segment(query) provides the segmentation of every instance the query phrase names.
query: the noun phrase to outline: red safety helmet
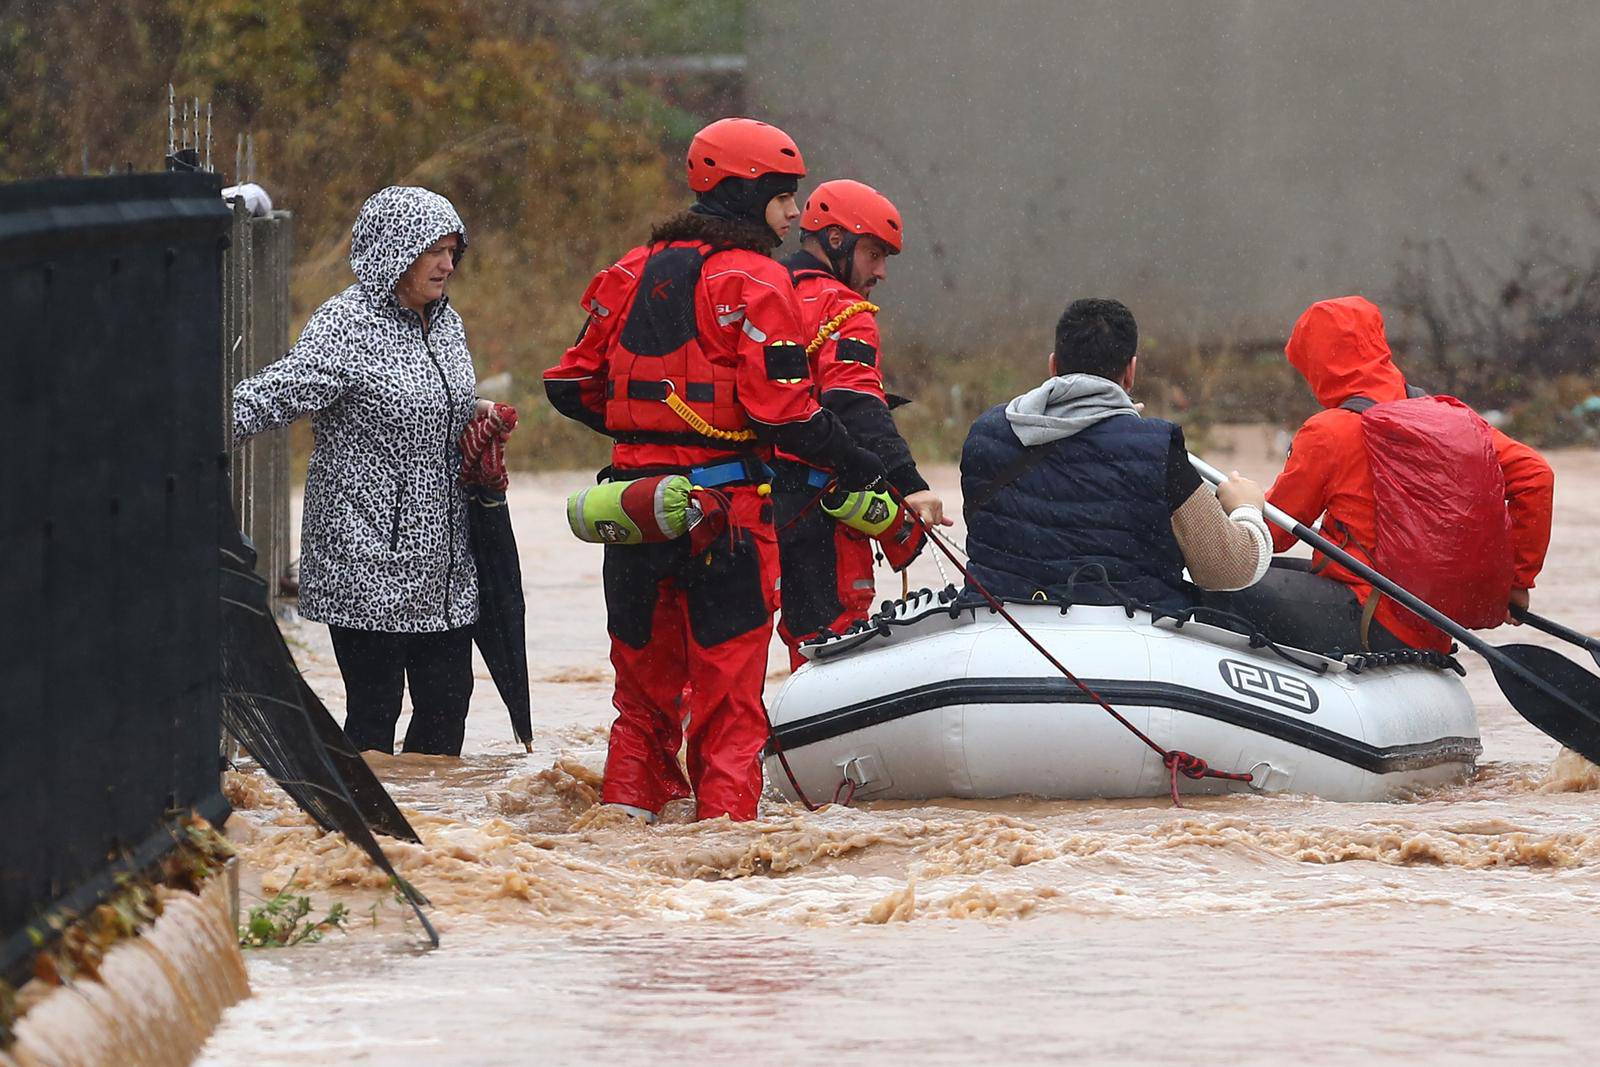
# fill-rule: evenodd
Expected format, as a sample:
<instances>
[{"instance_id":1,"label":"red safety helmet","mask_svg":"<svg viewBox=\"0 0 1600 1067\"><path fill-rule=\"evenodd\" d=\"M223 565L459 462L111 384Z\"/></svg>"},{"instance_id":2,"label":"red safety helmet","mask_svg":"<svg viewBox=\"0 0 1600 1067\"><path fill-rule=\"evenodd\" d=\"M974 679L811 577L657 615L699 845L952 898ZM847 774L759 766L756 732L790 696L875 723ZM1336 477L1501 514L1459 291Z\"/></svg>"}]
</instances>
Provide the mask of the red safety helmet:
<instances>
[{"instance_id":1,"label":"red safety helmet","mask_svg":"<svg viewBox=\"0 0 1600 1067\"><path fill-rule=\"evenodd\" d=\"M809 233L821 231L830 226L839 226L852 236L870 235L882 241L894 253L901 252L903 234L900 214L889 199L868 185L854 180L842 179L824 182L813 191L805 203L801 221L802 230Z\"/></svg>"},{"instance_id":2,"label":"red safety helmet","mask_svg":"<svg viewBox=\"0 0 1600 1067\"><path fill-rule=\"evenodd\" d=\"M783 174L803 177L806 172L803 159L793 139L778 127L757 120L736 117L718 120L699 131L692 140L687 155L687 175L690 188L697 193L707 192L727 177L753 179L765 174Z\"/></svg>"}]
</instances>

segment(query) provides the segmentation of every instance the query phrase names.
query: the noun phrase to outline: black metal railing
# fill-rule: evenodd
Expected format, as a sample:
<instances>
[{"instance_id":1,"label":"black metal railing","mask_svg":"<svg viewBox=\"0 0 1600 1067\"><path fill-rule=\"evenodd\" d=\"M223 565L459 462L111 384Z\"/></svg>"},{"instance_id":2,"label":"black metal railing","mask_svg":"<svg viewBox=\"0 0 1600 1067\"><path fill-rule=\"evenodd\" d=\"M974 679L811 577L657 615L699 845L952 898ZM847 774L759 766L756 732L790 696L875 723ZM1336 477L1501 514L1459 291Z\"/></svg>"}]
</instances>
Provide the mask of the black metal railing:
<instances>
[{"instance_id":1,"label":"black metal railing","mask_svg":"<svg viewBox=\"0 0 1600 1067\"><path fill-rule=\"evenodd\" d=\"M220 479L227 461L220 412L221 269L231 219L215 174L173 173L40 180L0 187L0 724L0 958L0 970L10 971L33 952L29 927L94 901L120 867L144 863L167 848L172 821L192 809L218 821L228 813L219 788L219 523L228 523Z\"/></svg>"}]
</instances>

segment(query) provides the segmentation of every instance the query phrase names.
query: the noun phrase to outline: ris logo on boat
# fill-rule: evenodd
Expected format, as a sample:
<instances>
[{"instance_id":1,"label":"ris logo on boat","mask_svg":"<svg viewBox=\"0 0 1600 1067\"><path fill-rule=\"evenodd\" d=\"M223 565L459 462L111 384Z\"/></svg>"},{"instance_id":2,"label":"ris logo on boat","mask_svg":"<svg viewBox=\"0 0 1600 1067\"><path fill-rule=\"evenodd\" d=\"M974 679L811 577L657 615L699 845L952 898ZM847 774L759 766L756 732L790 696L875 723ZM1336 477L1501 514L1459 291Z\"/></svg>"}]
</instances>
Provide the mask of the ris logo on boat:
<instances>
[{"instance_id":1,"label":"ris logo on boat","mask_svg":"<svg viewBox=\"0 0 1600 1067\"><path fill-rule=\"evenodd\" d=\"M1316 692L1307 682L1279 672L1234 660L1221 660L1218 667L1227 686L1239 693L1306 714L1315 713L1319 703Z\"/></svg>"}]
</instances>

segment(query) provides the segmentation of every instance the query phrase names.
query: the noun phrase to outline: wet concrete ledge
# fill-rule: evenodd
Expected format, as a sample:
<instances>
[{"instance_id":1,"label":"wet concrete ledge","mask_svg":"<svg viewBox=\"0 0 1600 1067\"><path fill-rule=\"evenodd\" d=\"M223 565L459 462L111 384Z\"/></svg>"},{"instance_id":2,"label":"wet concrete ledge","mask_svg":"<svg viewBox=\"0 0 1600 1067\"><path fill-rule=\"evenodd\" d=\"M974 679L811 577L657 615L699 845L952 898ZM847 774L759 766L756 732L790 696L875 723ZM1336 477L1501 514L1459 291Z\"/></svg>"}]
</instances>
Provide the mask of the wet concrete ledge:
<instances>
[{"instance_id":1,"label":"wet concrete ledge","mask_svg":"<svg viewBox=\"0 0 1600 1067\"><path fill-rule=\"evenodd\" d=\"M0 1053L0 1067L179 1067L193 1061L228 1007L250 995L248 977L238 941L239 863L235 858L197 894L175 889L160 889L164 907L161 916L141 933L110 948L101 964L99 980L79 980L55 988L24 988L18 996L24 1011L15 1026L16 1043Z\"/></svg>"}]
</instances>

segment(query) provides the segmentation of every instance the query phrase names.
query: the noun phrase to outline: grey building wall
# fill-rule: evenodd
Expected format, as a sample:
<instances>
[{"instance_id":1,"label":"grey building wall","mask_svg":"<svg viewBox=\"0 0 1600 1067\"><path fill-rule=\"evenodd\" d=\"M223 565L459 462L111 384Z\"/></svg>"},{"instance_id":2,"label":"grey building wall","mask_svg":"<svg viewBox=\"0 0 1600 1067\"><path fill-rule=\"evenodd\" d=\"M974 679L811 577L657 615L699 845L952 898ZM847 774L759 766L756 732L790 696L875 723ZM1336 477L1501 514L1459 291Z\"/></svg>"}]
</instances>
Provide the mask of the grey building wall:
<instances>
[{"instance_id":1,"label":"grey building wall","mask_svg":"<svg viewBox=\"0 0 1600 1067\"><path fill-rule=\"evenodd\" d=\"M1590 0L1339 0L871 0L751 1L748 44L751 110L786 127L800 143L814 178L856 176L887 192L906 214L908 248L879 292L895 336L973 342L997 335L1045 338L1065 299L1083 295L1115 295L1133 306L1147 332L1172 338L1281 335L1310 300L1355 291L1380 296L1392 282L1404 239L1446 238L1466 262L1488 265L1512 255L1532 223L1593 234L1580 191L1600 185L1600 4Z\"/></svg>"}]
</instances>

